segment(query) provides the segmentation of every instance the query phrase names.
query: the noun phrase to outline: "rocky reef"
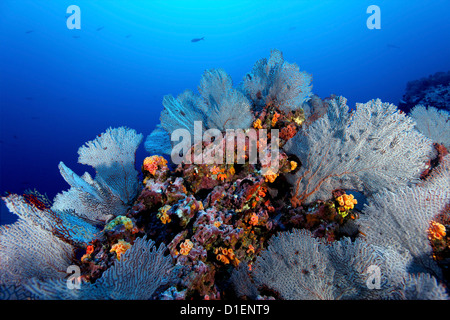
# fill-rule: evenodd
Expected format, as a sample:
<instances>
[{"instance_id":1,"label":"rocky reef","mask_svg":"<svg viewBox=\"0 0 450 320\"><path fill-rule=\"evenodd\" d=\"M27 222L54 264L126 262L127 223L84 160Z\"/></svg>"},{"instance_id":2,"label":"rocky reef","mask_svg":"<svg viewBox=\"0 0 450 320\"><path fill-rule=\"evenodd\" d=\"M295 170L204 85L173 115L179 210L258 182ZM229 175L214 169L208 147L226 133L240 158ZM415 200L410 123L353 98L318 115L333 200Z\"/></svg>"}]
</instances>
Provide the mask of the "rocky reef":
<instances>
[{"instance_id":1,"label":"rocky reef","mask_svg":"<svg viewBox=\"0 0 450 320\"><path fill-rule=\"evenodd\" d=\"M406 91L402 99L399 103L399 108L403 111L408 113L413 108L417 105L431 106L438 109L450 112L450 71L445 72L438 72L427 77L407 82Z\"/></svg>"},{"instance_id":2,"label":"rocky reef","mask_svg":"<svg viewBox=\"0 0 450 320\"><path fill-rule=\"evenodd\" d=\"M333 96L323 99L312 93L311 76L284 60L281 51L273 50L269 58L260 60L237 87L233 87L230 77L222 70L206 70L200 82L199 95L188 90L176 97L164 96L160 123L147 138L145 145L150 154L139 166L144 178L139 182L134 154L143 136L128 128L109 129L79 149L79 162L93 167L97 171L94 178L87 173L79 176L62 163L59 167L62 175L71 187L51 201L38 192L5 195L2 199L19 220L15 224L0 227L0 298L5 299L127 299L194 300L233 299L448 299L450 248L450 159L445 142L436 137L449 131L448 112L432 118L432 108L420 108L420 116L410 117L391 104L373 100L350 110L344 97ZM432 135L421 129L420 122L433 119L438 132Z\"/></svg>"}]
</instances>

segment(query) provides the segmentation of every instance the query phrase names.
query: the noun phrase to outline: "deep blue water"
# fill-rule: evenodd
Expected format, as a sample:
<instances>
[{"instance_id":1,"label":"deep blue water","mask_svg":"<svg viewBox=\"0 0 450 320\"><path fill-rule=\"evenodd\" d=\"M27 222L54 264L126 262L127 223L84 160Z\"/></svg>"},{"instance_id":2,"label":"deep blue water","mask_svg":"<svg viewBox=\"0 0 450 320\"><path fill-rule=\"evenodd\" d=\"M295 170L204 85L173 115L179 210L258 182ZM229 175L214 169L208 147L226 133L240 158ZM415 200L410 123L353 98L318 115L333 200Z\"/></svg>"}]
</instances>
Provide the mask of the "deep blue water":
<instances>
[{"instance_id":1,"label":"deep blue water","mask_svg":"<svg viewBox=\"0 0 450 320\"><path fill-rule=\"evenodd\" d=\"M257 60L269 56L272 48L281 49L287 62L296 62L301 69L313 75L313 92L323 98L333 94L346 96L350 106L376 98L397 104L404 93L407 82L440 71L450 70L449 13L450 0L419 1L378 0L338 1L261 0L249 1L188 1L130 1L0 0L0 192L22 193L27 189L36 189L52 198L58 193L69 188L59 173L58 164L61 160L79 175L92 169L77 163L77 149L109 127L128 126L147 136L159 121L163 96L167 94L177 95L185 89L196 89L203 71L209 68L222 68L229 73L237 85ZM76 4L81 10L81 30L68 30L66 8ZM377 5L381 10L381 29L368 30L366 22L370 15L365 12L369 5ZM0 224L12 221L2 202ZM146 154L142 143L137 154L137 166L141 164ZM190 42L194 37L204 41Z\"/></svg>"}]
</instances>

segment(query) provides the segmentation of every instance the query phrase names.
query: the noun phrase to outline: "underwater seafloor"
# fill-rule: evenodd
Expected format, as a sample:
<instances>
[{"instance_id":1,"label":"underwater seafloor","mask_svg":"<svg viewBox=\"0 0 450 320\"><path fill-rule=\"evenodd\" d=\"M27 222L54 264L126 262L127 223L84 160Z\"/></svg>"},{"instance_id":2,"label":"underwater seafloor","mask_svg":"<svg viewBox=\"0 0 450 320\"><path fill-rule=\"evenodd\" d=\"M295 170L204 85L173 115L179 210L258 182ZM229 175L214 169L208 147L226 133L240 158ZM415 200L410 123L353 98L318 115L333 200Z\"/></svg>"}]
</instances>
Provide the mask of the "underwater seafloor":
<instances>
[{"instance_id":1,"label":"underwater seafloor","mask_svg":"<svg viewBox=\"0 0 450 320\"><path fill-rule=\"evenodd\" d=\"M311 76L283 58L281 51L272 49L269 56L258 61L238 86L233 86L231 78L221 69L206 70L201 78L197 93L187 90L176 97L164 96L160 125L146 138L145 146L150 155L139 166L144 174L143 182L139 180L135 162L135 153L144 136L129 128L110 128L79 148L78 162L95 168L95 176L75 173L61 161L58 169L71 188L60 193L52 200L36 190L2 197L10 211L19 217L15 224L0 226L0 299L37 299L242 300L433 299L448 299L450 244L448 232L450 222L450 126L448 109L418 104L406 108L407 103L421 100L405 99L403 109L377 99L349 108L344 97L320 98L312 93ZM439 86L438 96L448 102L448 92ZM432 93L421 95L429 100Z\"/></svg>"}]
</instances>

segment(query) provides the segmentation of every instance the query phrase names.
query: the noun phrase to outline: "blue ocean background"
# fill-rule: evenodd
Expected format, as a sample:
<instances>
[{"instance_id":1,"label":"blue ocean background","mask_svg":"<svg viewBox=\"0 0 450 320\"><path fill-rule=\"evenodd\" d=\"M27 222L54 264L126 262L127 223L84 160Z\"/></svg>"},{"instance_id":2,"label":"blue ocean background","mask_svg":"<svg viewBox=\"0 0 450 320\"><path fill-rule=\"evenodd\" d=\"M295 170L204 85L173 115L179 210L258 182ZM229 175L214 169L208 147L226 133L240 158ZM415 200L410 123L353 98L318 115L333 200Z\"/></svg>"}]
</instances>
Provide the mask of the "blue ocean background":
<instances>
[{"instance_id":1,"label":"blue ocean background","mask_svg":"<svg viewBox=\"0 0 450 320\"><path fill-rule=\"evenodd\" d=\"M79 175L86 171L94 174L92 168L77 163L78 148L110 127L128 126L147 136L159 121L163 96L167 94L177 95L187 89L196 90L203 71L210 68L221 68L230 74L236 86L257 60L270 56L270 50L276 48L282 51L286 61L298 63L300 69L313 75L313 92L322 98L335 94L346 96L350 106L376 98L398 105L408 82L441 71L450 71L449 0L419 1L383 1L379 0L337 1L264 0L252 1L218 0L112 1L47 0L21 1L1 0L0 7L0 192L22 193L28 189L35 189L51 198L69 187L59 173L58 164L61 160ZM81 30L68 30L66 8L75 4L81 8ZM381 8L381 29L368 30L366 22L370 15L366 11L371 4ZM11 223L15 219L1 203L0 224ZM138 151L136 165L138 169L147 154L142 143ZM191 42L194 37L203 41Z\"/></svg>"}]
</instances>

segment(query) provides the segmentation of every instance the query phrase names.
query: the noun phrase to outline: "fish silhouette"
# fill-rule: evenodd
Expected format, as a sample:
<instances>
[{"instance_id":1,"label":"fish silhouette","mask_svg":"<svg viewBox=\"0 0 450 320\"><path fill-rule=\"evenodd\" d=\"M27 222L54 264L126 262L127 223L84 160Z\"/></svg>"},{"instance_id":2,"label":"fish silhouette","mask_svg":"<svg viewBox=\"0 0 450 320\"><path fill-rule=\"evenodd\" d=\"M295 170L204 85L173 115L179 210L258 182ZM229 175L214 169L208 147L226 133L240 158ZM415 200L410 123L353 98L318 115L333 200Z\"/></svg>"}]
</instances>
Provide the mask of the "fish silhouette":
<instances>
[{"instance_id":1,"label":"fish silhouette","mask_svg":"<svg viewBox=\"0 0 450 320\"><path fill-rule=\"evenodd\" d=\"M205 39L204 38L204 37L200 38L195 38L190 41L192 42L198 42Z\"/></svg>"},{"instance_id":2,"label":"fish silhouette","mask_svg":"<svg viewBox=\"0 0 450 320\"><path fill-rule=\"evenodd\" d=\"M78 35L74 35L71 37L76 38L80 38L80 36Z\"/></svg>"},{"instance_id":3,"label":"fish silhouette","mask_svg":"<svg viewBox=\"0 0 450 320\"><path fill-rule=\"evenodd\" d=\"M125 38L129 38L133 35L129 34L125 36Z\"/></svg>"},{"instance_id":4,"label":"fish silhouette","mask_svg":"<svg viewBox=\"0 0 450 320\"><path fill-rule=\"evenodd\" d=\"M103 26L99 27L95 30L98 31L99 31L103 29L105 27Z\"/></svg>"},{"instance_id":5,"label":"fish silhouette","mask_svg":"<svg viewBox=\"0 0 450 320\"><path fill-rule=\"evenodd\" d=\"M387 44L387 47L390 48L396 49L400 49L400 47L396 45L392 44Z\"/></svg>"},{"instance_id":6,"label":"fish silhouette","mask_svg":"<svg viewBox=\"0 0 450 320\"><path fill-rule=\"evenodd\" d=\"M32 33L34 30L28 30L24 33L28 34Z\"/></svg>"}]
</instances>

